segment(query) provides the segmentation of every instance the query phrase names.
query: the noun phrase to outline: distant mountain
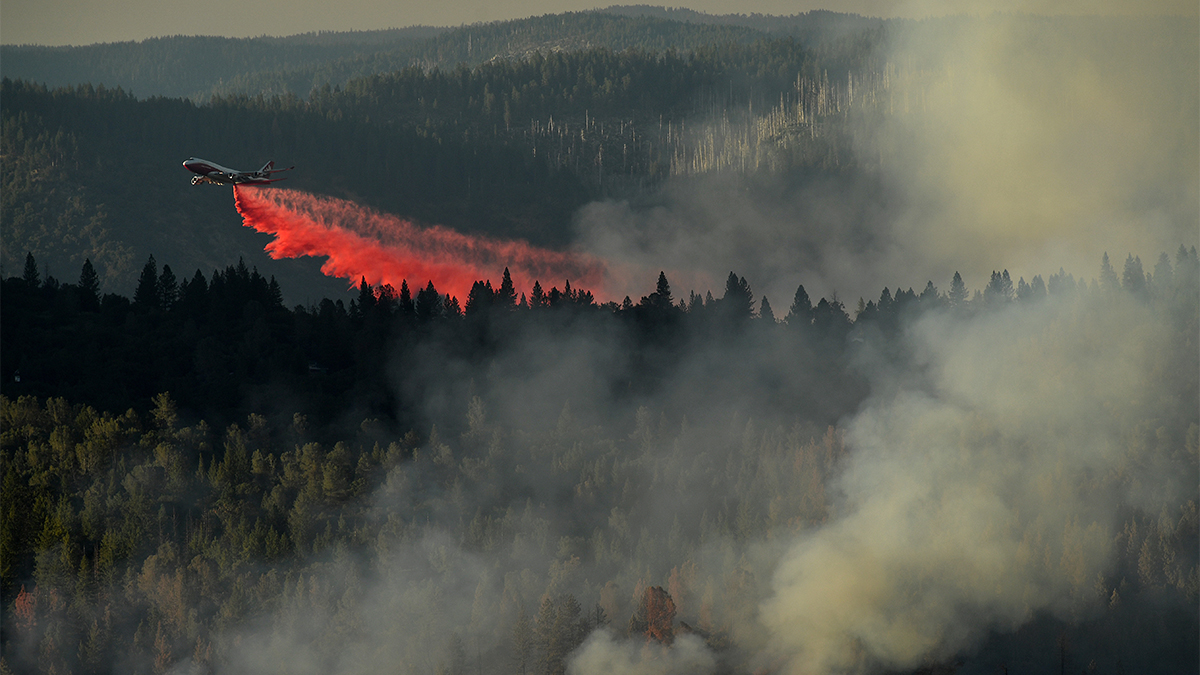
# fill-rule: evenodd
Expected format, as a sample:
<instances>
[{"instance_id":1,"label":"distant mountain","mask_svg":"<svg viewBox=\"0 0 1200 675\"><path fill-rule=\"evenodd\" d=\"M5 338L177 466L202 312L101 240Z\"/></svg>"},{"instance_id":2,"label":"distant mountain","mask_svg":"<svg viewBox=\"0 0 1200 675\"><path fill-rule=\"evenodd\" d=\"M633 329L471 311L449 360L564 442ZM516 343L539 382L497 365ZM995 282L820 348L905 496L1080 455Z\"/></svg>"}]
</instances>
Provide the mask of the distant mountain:
<instances>
[{"instance_id":1,"label":"distant mountain","mask_svg":"<svg viewBox=\"0 0 1200 675\"><path fill-rule=\"evenodd\" d=\"M737 26L751 29L775 36L789 36L799 38L809 46L830 42L861 31L880 28L888 22L884 19L820 10L783 16L752 13L747 15L738 14L713 15L685 8L668 8L645 5L610 6L600 11L610 14L633 17L644 17L698 24Z\"/></svg>"},{"instance_id":2,"label":"distant mountain","mask_svg":"<svg viewBox=\"0 0 1200 675\"><path fill-rule=\"evenodd\" d=\"M393 52L427 40L447 29L419 26L410 28L359 32L319 32L284 37L234 38L195 36L177 36L154 38L136 42L103 43L84 46L50 47L31 45L0 45L0 72L5 77L42 83L52 87L89 84L122 89L142 98L157 96L174 97L200 97L234 79L262 72L275 72L319 65L344 59L363 59L382 52Z\"/></svg>"},{"instance_id":3,"label":"distant mountain","mask_svg":"<svg viewBox=\"0 0 1200 675\"><path fill-rule=\"evenodd\" d=\"M416 27L378 31L310 33L286 37L234 38L178 36L74 47L0 46L0 75L54 86L89 84L122 89L140 97L188 97L201 102L213 95L294 95L304 98L324 85L341 86L355 78L396 71L411 66L446 69L461 65L473 66L495 59L522 59L539 51L545 53L594 49L690 52L704 46L727 43L746 44L772 37L792 37L811 48L884 25L882 20L822 11L781 17L765 15L710 15L689 10L644 6L618 6L599 11L558 14L450 28Z\"/></svg>"}]
</instances>

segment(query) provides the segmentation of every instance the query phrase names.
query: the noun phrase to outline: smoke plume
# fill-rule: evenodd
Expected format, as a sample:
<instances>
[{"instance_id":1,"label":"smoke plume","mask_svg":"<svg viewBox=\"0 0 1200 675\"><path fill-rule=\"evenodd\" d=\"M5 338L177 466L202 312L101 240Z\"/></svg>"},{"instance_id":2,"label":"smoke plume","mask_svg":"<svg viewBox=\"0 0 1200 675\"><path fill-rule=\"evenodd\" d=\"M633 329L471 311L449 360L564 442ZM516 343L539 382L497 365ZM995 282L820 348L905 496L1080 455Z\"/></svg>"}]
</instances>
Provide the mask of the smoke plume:
<instances>
[{"instance_id":1,"label":"smoke plume","mask_svg":"<svg viewBox=\"0 0 1200 675\"><path fill-rule=\"evenodd\" d=\"M897 72L889 87L889 114L863 135L859 155L880 157L881 177L905 205L892 223L892 245L885 268L892 274L915 266L938 280L958 269L969 279L985 279L990 270L1008 267L1015 278L1057 268L1093 270L1104 251L1171 250L1181 242L1195 243L1200 176L1196 119L1200 102L1196 24L1160 17L1049 17L998 14L976 18L912 24L894 31L888 56Z\"/></svg>"},{"instance_id":2,"label":"smoke plume","mask_svg":"<svg viewBox=\"0 0 1200 675\"><path fill-rule=\"evenodd\" d=\"M901 375L873 362L874 394L846 426L851 459L839 482L838 518L819 530L798 538L775 570L774 596L762 605L762 618L794 673L840 672L864 667L911 668L930 659L949 658L993 629L1009 632L1043 611L1066 617L1087 615L1102 598L1093 585L1113 564L1111 544L1119 504L1138 502L1139 496L1088 490L1093 477L1127 472L1121 444L1121 419L1112 410L1161 405L1156 378L1170 329L1145 306L1117 297L1073 307L1057 301L1035 309L1018 308L962 320L941 313L922 320L904 336L916 364ZM1166 494L1181 494L1180 478L1145 476ZM1163 503L1141 505L1157 511Z\"/></svg>"},{"instance_id":3,"label":"smoke plume","mask_svg":"<svg viewBox=\"0 0 1200 675\"><path fill-rule=\"evenodd\" d=\"M1200 59L1194 22L1158 17L1058 17L986 14L991 7L957 5L955 11L978 11L985 15L890 24L872 64L852 73L852 79L831 85L845 96L844 107L813 124L815 136L838 128L854 139L840 148L836 170L790 182L775 176L737 176L732 170L670 181L653 202L602 200L579 210L575 225L588 250L611 260L654 261L668 269L738 270L773 300L790 296L799 282L818 296L837 292L849 304L899 283L920 287L927 279L944 288L957 270L970 286L983 285L992 270L1009 269L1014 279L1057 269L1093 270L1104 251L1161 251L1196 242L1200 177L1196 120L1200 114ZM809 120L782 106L737 128L740 135L760 139L758 153L791 152L787 133L807 135ZM791 120L775 138L754 136L773 116ZM705 119L688 121L703 128Z\"/></svg>"},{"instance_id":4,"label":"smoke plume","mask_svg":"<svg viewBox=\"0 0 1200 675\"><path fill-rule=\"evenodd\" d=\"M326 275L348 279L353 285L363 278L372 285L390 284L397 289L407 279L417 290L430 281L441 292L465 299L474 281L496 277L498 270L508 266L517 292L528 291L534 281L553 283L568 279L575 287L601 290L606 285L607 271L604 263L586 254L539 249L521 241L506 241L462 234L440 226L420 227L403 219L371 211L346 201L284 189L235 189L235 204L246 226L275 237L264 249L275 259L309 256L328 257L321 269Z\"/></svg>"}]
</instances>

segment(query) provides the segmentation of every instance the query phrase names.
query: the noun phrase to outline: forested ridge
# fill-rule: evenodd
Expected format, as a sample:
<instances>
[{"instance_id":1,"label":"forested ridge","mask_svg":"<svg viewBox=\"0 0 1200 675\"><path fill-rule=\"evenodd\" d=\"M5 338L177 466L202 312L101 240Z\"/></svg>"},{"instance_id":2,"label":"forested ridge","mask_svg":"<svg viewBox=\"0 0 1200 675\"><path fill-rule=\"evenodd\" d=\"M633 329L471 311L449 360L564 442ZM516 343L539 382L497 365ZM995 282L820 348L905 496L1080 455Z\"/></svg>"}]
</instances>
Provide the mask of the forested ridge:
<instances>
[{"instance_id":1,"label":"forested ridge","mask_svg":"<svg viewBox=\"0 0 1200 675\"><path fill-rule=\"evenodd\" d=\"M139 101L123 90L89 86L51 90L27 82L3 81L3 217L8 227L3 262L10 270L21 266L20 251L32 251L43 262L76 268L86 256L111 280L132 283L145 247L193 266L218 267L232 254L254 256L254 264L286 274L293 287L306 283L300 275L266 259L252 234L240 231L216 191L191 190L166 158L210 155L234 165L257 166L267 157L299 166L287 185L350 199L423 222L558 247L570 242L570 217L580 206L607 195L632 196L651 190L669 175L716 169L712 135L688 127L688 118L721 110L769 105L787 91L798 99L829 89L828 78L810 52L790 39L746 45L713 46L689 55L599 50L548 54L445 71L411 68L352 82L344 90L320 89L309 98L229 96L200 107L174 98ZM850 161L835 127L827 133L807 134L786 163L822 172ZM746 167L745 148L735 149L734 162ZM834 112L813 106L812 119ZM328 286L310 291L317 296L332 293Z\"/></svg>"},{"instance_id":2,"label":"forested ridge","mask_svg":"<svg viewBox=\"0 0 1200 675\"><path fill-rule=\"evenodd\" d=\"M135 282L141 262L150 252L188 268L216 269L239 257L280 280L296 300L336 295L338 282L316 283L312 263L269 260L260 237L242 229L220 191L190 188L179 162L193 155L248 170L270 159L296 167L285 186L340 197L415 221L559 248L574 242L573 220L582 206L604 199L653 209L662 189L720 175L730 195L747 195L751 202L791 198L805 186L824 183L823 191L886 204L892 196L880 190L879 170L896 149L886 145L863 153L880 121L919 112L927 90L947 74L924 54L896 54L890 47L907 30L942 30L953 20L892 25L817 12L802 17L805 28L759 33L746 40L708 36L683 50L666 43L608 43L599 37L562 49L532 47L509 57L476 62L398 63L299 91L261 87L219 94L202 103L157 96L139 99L128 88L92 83L49 88L34 81L7 79L3 83L0 210L7 231L0 262L7 270L19 269L28 250L58 275L90 258L112 290ZM1120 64L1103 44L1137 45L1148 55L1166 54L1183 63L1193 55L1178 27L1156 20L1131 21L1017 18L1032 44L1070 43L1100 72L1114 72ZM609 30L634 30L614 13L540 16L525 22L464 27L431 39L475 45L487 35L541 34L576 25L578 35L600 35ZM1163 105L1185 116L1195 106L1182 89ZM350 34L348 43L371 44L387 36ZM320 45L344 39L320 34L296 40ZM713 28L713 23L693 23L688 30ZM468 41L460 31L479 33Z\"/></svg>"},{"instance_id":3,"label":"forested ridge","mask_svg":"<svg viewBox=\"0 0 1200 675\"><path fill-rule=\"evenodd\" d=\"M559 672L595 628L655 645L705 645L720 672L745 672L754 645L755 606L770 582L739 550L744 542L780 540L830 522L839 505L832 493L848 452L838 423L865 401L863 357L878 353L894 370L922 360L904 336L930 318L1042 317L1047 344L1135 307L1170 336L1155 360L1153 397L1119 403L1120 459L1110 472L1054 487L1099 496L1132 489L1150 464L1195 476L1200 439L1196 418L1197 253L1182 247L1152 267L1129 254L1119 274L1106 256L1089 283L1062 272L1027 282L997 271L985 289L967 289L956 273L947 290L886 290L848 315L836 299L812 302L801 285L785 313L731 272L723 296L676 298L665 275L641 301L597 305L587 290L536 286L533 298L517 297L508 281L480 280L466 299L361 284L356 300L285 309L278 284L241 264L186 280L150 258L132 297L101 293L89 262L75 284L41 278L31 255L22 276L3 280L3 516L4 667L15 671L164 672L182 666L218 672L256 662L253 655L299 639L319 671L351 658L408 672ZM1069 521L1060 533L1039 520L1024 523L1030 569L1074 587L1071 612L1037 615L1017 633L998 633L974 650L970 663L1024 670L1169 671L1194 665L1199 574L1195 485L1143 503L1124 503L1114 523ZM575 357L565 344L590 338L617 345L565 385L546 375ZM731 354L733 363L692 373L687 359L698 354ZM1086 551L1098 545L1116 562L1090 569ZM527 380L556 391L545 404Z\"/></svg>"},{"instance_id":4,"label":"forested ridge","mask_svg":"<svg viewBox=\"0 0 1200 675\"><path fill-rule=\"evenodd\" d=\"M204 36L172 36L141 41L66 47L7 45L0 47L3 63L0 71L6 78L30 80L54 87L87 84L124 89L142 97L186 97L202 103L213 95L293 95L306 98L313 89L345 85L349 80L412 67L451 69L460 65L475 66L493 59L521 59L539 50L544 53L593 49L688 52L707 45L730 42L749 43L768 37L792 36L811 46L835 41L843 36L882 26L881 20L817 10L792 16L734 15L719 16L633 5L589 12L574 12L448 28L421 26L388 30L312 33L283 37L227 38Z\"/></svg>"}]
</instances>

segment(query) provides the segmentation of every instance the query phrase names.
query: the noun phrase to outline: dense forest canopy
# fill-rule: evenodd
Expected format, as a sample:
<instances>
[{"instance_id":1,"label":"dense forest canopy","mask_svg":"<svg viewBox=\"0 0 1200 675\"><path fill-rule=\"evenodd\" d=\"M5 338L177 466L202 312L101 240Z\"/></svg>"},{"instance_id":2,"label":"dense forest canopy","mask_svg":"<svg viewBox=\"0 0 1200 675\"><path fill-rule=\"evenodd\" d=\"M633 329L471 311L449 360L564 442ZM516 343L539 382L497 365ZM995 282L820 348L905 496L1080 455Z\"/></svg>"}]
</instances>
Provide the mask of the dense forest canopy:
<instances>
[{"instance_id":1,"label":"dense forest canopy","mask_svg":"<svg viewBox=\"0 0 1200 675\"><path fill-rule=\"evenodd\" d=\"M1191 667L1196 653L1197 542L1197 324L1200 264L1194 247L1148 265L1130 254L1119 274L1106 255L1091 283L1061 272L1027 282L998 271L984 289L968 289L957 274L946 289L888 290L848 313L835 298L813 301L801 285L786 311L755 295L748 280L731 273L722 298L676 297L665 274L641 301L597 305L586 289L557 288L518 299L507 281L480 280L466 299L362 284L355 300L285 309L279 284L240 264L206 277L147 261L132 298L100 293L89 262L75 284L42 278L30 256L23 276L3 280L3 395L5 664L23 670L163 672L172 668L346 671L346 661L412 672L610 672L614 666L742 673L767 654L778 664L800 653L839 669L909 668L945 660L1042 672L1090 664L1104 672L1139 663L1152 671ZM816 565L832 584L872 558L889 584L886 597L834 597L837 602L883 607L888 621L920 619L920 641L860 626L787 571L792 564ZM945 638L950 619L909 588L949 574L971 622ZM916 484L947 493L923 497L946 532L924 532L893 512ZM871 532L881 525L904 528L919 548L898 557ZM1004 529L980 552L977 527ZM961 496L998 499L999 515ZM789 626L835 625L825 638Z\"/></svg>"}]
</instances>

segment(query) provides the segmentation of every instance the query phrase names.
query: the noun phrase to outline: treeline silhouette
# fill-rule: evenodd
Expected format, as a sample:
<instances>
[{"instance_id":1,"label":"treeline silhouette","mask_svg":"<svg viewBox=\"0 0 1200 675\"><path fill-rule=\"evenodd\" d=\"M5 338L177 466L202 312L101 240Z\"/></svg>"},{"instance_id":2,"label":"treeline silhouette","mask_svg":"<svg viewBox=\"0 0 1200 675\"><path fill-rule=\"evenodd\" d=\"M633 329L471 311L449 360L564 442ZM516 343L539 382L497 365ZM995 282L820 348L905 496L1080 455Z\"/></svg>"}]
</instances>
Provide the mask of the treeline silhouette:
<instances>
[{"instance_id":1,"label":"treeline silhouette","mask_svg":"<svg viewBox=\"0 0 1200 675\"><path fill-rule=\"evenodd\" d=\"M765 407L777 393L820 423L830 423L851 411L863 392L847 366L848 350L867 339L889 344L906 323L928 311L980 312L1014 303L1036 303L1049 296L1125 292L1174 307L1199 284L1195 250L1180 246L1173 260L1163 252L1150 272L1130 253L1119 276L1105 253L1097 279L1089 284L1064 271L1013 283L1007 271L993 273L987 286L970 293L957 271L945 293L929 281L922 291L883 288L878 300L858 301L853 320L839 298L820 298L815 304L801 284L778 317L768 297L756 299L748 281L730 271L721 298L689 291L688 297L675 297L665 273L660 273L654 291L635 301L598 303L589 290L572 288L569 280L546 291L537 279L529 296L516 293L506 268L499 283L477 280L465 299L444 295L429 281L422 287L372 286L361 280L356 299L285 308L280 284L242 262L206 276L199 270L182 278L150 256L144 265L132 297L100 292L98 273L87 259L75 284L42 277L34 256L27 254L23 275L3 280L2 332L5 357L0 373L8 393L62 397L104 410L143 409L154 394L169 390L177 403L197 417L224 423L257 411L281 389L295 406L324 424L356 406L401 427L430 422L415 413L425 392L418 390L405 402L388 385L387 359L420 352L435 343L443 358L479 368L538 329L616 336L625 344L626 372L609 396L617 400L637 391L651 396L662 379L669 377L682 352L698 347L729 347L754 362L756 349L774 355L781 352L828 375L839 373L844 384L816 397L800 388L784 392L758 380L751 387Z\"/></svg>"}]
</instances>

